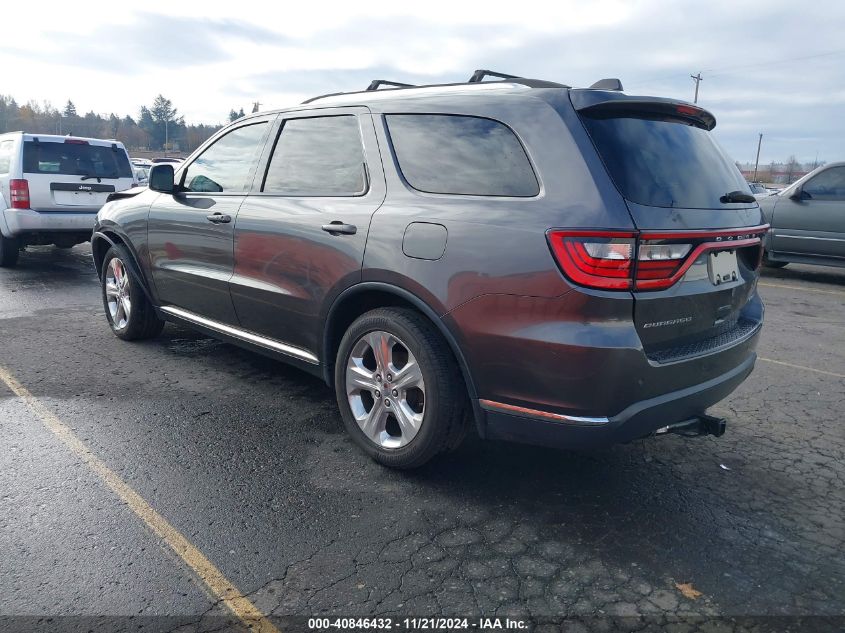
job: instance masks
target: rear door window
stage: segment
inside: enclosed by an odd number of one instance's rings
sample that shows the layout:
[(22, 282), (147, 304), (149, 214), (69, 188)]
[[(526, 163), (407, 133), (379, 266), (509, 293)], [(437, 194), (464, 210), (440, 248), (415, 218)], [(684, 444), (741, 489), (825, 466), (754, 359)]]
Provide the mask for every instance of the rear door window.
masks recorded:
[(497, 121), (481, 117), (437, 114), (394, 114), (385, 116), (391, 140), (402, 174), (410, 186), (420, 191), (430, 193), (466, 195), (531, 197), (539, 194), (539, 184), (523, 147), (511, 129)]
[(119, 146), (107, 146), (95, 145), (82, 141), (71, 140), (63, 142), (47, 142), (25, 141), (23, 155), (24, 172), (31, 174), (47, 174), (87, 176), (107, 179), (132, 178), (132, 169), (125, 151)]
[(263, 146), (262, 141), (268, 125), (266, 121), (235, 128), (217, 140), (188, 166), (183, 181), (183, 188), (189, 192), (212, 193), (242, 193), (248, 189), (252, 182), (252, 175), (260, 157)]
[(603, 161), (615, 183), (625, 198), (632, 202), (647, 206), (687, 208), (726, 208), (720, 198), (731, 192), (751, 193), (747, 183), (733, 161), (729, 159), (707, 130), (678, 119), (640, 116), (595, 116), (582, 112), (581, 117)]
[(263, 188), (263, 192), (294, 196), (313, 196), (330, 197), (359, 196), (366, 192), (365, 163), (364, 151), (357, 117), (353, 115), (289, 119), (285, 121), (273, 153)]

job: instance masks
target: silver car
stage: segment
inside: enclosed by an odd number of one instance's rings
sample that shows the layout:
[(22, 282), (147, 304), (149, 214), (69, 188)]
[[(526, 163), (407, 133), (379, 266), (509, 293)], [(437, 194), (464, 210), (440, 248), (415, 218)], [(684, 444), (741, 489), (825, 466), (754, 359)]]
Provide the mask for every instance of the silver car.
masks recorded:
[(845, 267), (845, 162), (835, 162), (818, 168), (775, 195), (764, 197), (758, 200), (766, 220), (771, 226), (765, 241), (765, 262), (767, 266), (782, 267), (791, 262)]

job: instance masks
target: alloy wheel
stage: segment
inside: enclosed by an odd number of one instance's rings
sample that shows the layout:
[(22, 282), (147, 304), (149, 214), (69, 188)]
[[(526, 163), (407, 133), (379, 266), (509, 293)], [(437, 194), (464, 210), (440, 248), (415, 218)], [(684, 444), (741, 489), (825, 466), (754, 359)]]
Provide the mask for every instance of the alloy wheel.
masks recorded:
[(359, 427), (369, 440), (382, 448), (393, 449), (400, 448), (412, 441), (419, 431), (423, 421), (425, 410), (425, 384), (419, 363), (406, 344), (393, 334), (383, 331), (372, 331), (362, 336), (354, 345), (347, 361), (345, 375), (345, 389), (352, 413)]
[(125, 266), (121, 260), (115, 257), (109, 261), (105, 278), (105, 289), (107, 305), (112, 323), (116, 329), (121, 330), (127, 326), (131, 313), (132, 308), (128, 274)]

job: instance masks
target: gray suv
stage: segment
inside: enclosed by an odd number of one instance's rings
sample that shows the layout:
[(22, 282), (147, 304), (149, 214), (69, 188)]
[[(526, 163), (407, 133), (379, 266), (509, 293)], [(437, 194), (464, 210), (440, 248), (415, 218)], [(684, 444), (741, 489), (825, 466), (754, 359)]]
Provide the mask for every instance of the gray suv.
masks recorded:
[(715, 117), (697, 106), (670, 99), (625, 95), (618, 80), (603, 80), (588, 89), (479, 71), (466, 83), (417, 87), (376, 80), (366, 91), (316, 97), (295, 108), (246, 116), (219, 132), (180, 166), (154, 165), (147, 189), (114, 194), (100, 212), (92, 241), (108, 325), (125, 340), (155, 337), (169, 320), (288, 362), (324, 379), (335, 391), (345, 426), (357, 445), (384, 465), (410, 469), (458, 445), (471, 427), (482, 437), (570, 448), (592, 448), (665, 432), (720, 435), (725, 423), (703, 412), (733, 391), (751, 373), (764, 310), (756, 289), (766, 225), (744, 178), (711, 138)]

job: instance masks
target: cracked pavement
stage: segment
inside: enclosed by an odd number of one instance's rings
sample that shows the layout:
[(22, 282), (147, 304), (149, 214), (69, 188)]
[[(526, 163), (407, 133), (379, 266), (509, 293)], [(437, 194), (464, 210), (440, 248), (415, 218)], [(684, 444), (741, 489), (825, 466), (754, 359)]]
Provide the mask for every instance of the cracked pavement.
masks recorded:
[[(845, 378), (845, 270), (796, 266), (764, 273), (760, 290), (768, 309), (758, 364), (749, 381), (710, 412), (729, 418), (727, 435), (718, 439), (659, 438), (587, 454), (470, 440), (460, 450), (413, 473), (394, 473), (371, 462), (345, 437), (331, 392), (318, 380), (279, 363), (170, 324), (156, 341), (121, 343), (107, 329), (87, 245), (68, 251), (31, 247), (16, 270), (0, 270), (0, 361), (95, 453), (187, 537), (265, 613), (283, 619), (295, 615), (504, 616), (543, 618), (571, 616), (845, 616)], [(237, 625), (178, 558), (157, 540), (4, 386), (0, 385), (0, 615), (175, 616), (159, 629), (209, 630)], [(694, 617), (676, 630), (700, 630)], [(811, 372), (771, 361), (814, 368), (828, 373)]]

